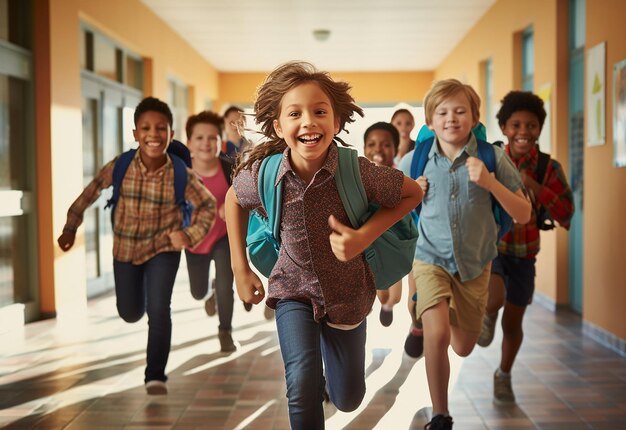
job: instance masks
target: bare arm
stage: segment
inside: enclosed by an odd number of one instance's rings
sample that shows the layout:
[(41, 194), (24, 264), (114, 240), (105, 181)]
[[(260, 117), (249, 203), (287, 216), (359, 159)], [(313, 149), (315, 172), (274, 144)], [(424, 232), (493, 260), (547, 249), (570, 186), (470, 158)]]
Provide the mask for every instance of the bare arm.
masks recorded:
[(246, 247), (246, 238), (248, 223), (249, 212), (241, 207), (233, 188), (231, 187), (226, 194), (225, 207), (225, 213), (228, 237), (231, 255), (231, 265), (235, 279), (238, 295), (244, 302), (258, 304), (265, 297), (265, 292), (261, 281), (258, 277), (251, 269), (247, 258)]
[(367, 247), (385, 231), (417, 206), (421, 201), (423, 197), (423, 192), (420, 186), (416, 181), (404, 176), (401, 193), (401, 199), (399, 204), (393, 208), (388, 208), (382, 207), (362, 226), (356, 230), (339, 222), (332, 214), (329, 218), (329, 225), (333, 231), (330, 236), (331, 247), (337, 258), (341, 261), (348, 261), (364, 251)]
[(513, 192), (500, 183), (495, 176), (489, 172), (484, 164), (480, 159), (473, 157), (469, 157), (466, 162), (467, 167), (470, 180), (488, 191), (493, 195), (508, 214), (519, 224), (525, 224), (529, 222), (531, 218), (531, 202), (526, 198), (521, 189)]

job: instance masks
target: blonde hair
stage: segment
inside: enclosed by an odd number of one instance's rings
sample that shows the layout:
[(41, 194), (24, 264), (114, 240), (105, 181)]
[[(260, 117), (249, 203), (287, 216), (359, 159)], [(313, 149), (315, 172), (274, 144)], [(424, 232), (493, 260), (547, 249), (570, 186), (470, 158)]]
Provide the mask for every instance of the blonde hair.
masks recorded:
[(463, 83), (455, 79), (446, 79), (434, 82), (424, 101), (425, 119), (427, 125), (431, 125), (434, 112), (439, 105), (446, 100), (453, 97), (459, 93), (463, 93), (467, 98), (471, 109), (474, 127), (478, 123), (480, 118), (480, 98), (474, 89), (469, 85)]
[[(245, 160), (237, 165), (234, 175), (243, 169), (250, 168), (254, 162), (276, 153), (282, 152), (287, 146), (286, 142), (276, 134), (273, 122), (279, 118), (282, 99), (285, 94), (292, 89), (307, 82), (315, 82), (329, 98), (335, 115), (339, 122), (339, 131), (345, 130), (346, 123), (354, 122), (354, 113), (364, 116), (362, 109), (356, 105), (350, 93), (351, 86), (347, 82), (334, 81), (327, 72), (317, 70), (310, 62), (292, 61), (279, 66), (268, 75), (263, 83), (258, 89), (254, 107), (256, 124), (260, 124), (262, 134), (266, 137), (265, 141), (247, 151), (247, 157), (241, 157)], [(348, 145), (335, 135), (334, 139), (344, 145)]]

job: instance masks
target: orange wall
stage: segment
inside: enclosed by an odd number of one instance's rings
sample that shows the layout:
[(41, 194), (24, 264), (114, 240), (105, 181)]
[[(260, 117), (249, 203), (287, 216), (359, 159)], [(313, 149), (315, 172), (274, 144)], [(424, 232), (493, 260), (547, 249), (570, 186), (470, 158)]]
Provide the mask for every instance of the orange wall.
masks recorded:
[[(75, 247), (69, 253), (62, 253), (56, 245), (56, 238), (60, 233), (65, 221), (67, 208), (82, 190), (82, 134), (80, 64), (80, 22), (85, 22), (123, 46), (148, 59), (150, 74), (147, 80), (150, 84), (145, 93), (167, 100), (167, 78), (173, 77), (192, 86), (191, 94), (195, 96), (189, 106), (194, 110), (202, 110), (206, 100), (217, 100), (217, 72), (182, 39), (138, 0), (35, 0), (36, 21), (45, 19), (45, 13), (49, 6), (49, 34), (46, 43), (36, 49), (35, 76), (49, 74), (50, 100), (36, 100), (37, 117), (47, 119), (37, 131), (39, 195), (49, 195), (50, 201), (40, 198), (39, 236), (41, 269), (42, 310), (46, 312), (71, 313), (85, 305), (84, 236), (80, 228)], [(54, 263), (44, 263), (54, 254)], [(45, 76), (40, 83), (45, 86)], [(51, 126), (46, 129), (46, 121)]]
[(584, 149), (584, 215), (585, 225), (583, 238), (584, 244), (584, 257), (583, 280), (585, 286), (584, 293), (584, 319), (626, 340), (626, 319), (623, 315), (626, 302), (626, 272), (625, 255), (626, 231), (624, 227), (626, 208), (626, 168), (613, 168), (613, 67), (615, 63), (626, 59), (626, 27), (622, 19), (626, 16), (626, 2), (618, 0), (588, 1), (586, 8), (586, 47), (590, 48), (605, 40), (606, 44), (606, 145)]
[[(350, 82), (352, 89), (351, 93), (357, 103), (364, 106), (369, 105), (394, 105), (400, 102), (405, 102), (416, 105), (421, 103), (432, 82), (434, 76), (432, 72), (403, 72), (381, 73), (345, 72), (330, 72), (334, 79)], [(249, 106), (253, 105), (256, 89), (265, 80), (266, 73), (219, 73), (219, 89), (220, 99), (215, 108), (218, 112), (231, 103), (243, 106)]]

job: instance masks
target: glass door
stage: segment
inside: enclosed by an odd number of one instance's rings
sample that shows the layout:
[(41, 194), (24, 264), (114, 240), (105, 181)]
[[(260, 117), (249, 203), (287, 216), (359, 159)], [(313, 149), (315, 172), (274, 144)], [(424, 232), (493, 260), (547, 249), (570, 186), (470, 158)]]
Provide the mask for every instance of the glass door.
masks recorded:
[[(82, 77), (82, 89), (83, 103), (82, 107), (83, 127), (83, 186), (87, 185), (104, 165), (130, 146), (132, 142), (128, 142), (128, 134), (132, 140), (132, 128), (128, 129), (129, 104), (132, 105), (130, 120), (132, 125), (132, 113), (141, 96), (123, 87), (107, 81), (99, 77), (84, 73)], [(84, 217), (87, 283), (88, 299), (113, 289), (113, 260), (112, 256), (113, 236), (109, 210), (103, 209), (111, 195), (111, 189), (105, 190), (98, 200), (85, 212)]]

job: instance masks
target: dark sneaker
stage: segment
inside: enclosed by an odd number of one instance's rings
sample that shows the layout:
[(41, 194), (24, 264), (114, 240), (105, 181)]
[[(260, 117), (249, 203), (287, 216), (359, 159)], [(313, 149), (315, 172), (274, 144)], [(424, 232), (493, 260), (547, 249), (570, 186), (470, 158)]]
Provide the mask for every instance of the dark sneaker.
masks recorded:
[(156, 380), (152, 380), (145, 383), (146, 391), (148, 395), (165, 395), (168, 393), (166, 384), (164, 381)]
[(216, 301), (215, 292), (213, 289), (213, 292), (210, 297), (206, 300), (205, 305), (205, 310), (208, 316), (214, 316), (216, 313)]
[(220, 329), (218, 332), (218, 339), (220, 343), (221, 348), (221, 352), (233, 352), (237, 350), (236, 346), (233, 341), (230, 330), (224, 330)]
[(423, 329), (418, 328), (412, 325), (411, 329), (405, 341), (404, 348), (407, 355), (413, 358), (418, 358), (422, 356), (423, 352)]
[(487, 347), (492, 343), (494, 336), (495, 330), (495, 326), (497, 321), (498, 313), (492, 314), (494, 315), (486, 314), (484, 315), (483, 319), (481, 332), (477, 341), (477, 344), (482, 347)]
[(250, 312), (252, 308), (252, 304), (251, 303), (243, 302), (244, 310), (245, 308), (246, 312)]
[(393, 310), (386, 310), (381, 307), (379, 318), (381, 323), (384, 327), (388, 327), (392, 324), (393, 320)]
[(424, 426), (424, 430), (452, 430), (453, 424), (452, 417), (449, 416), (445, 417), (442, 415), (435, 415), (431, 420), (431, 421)]
[(505, 406), (510, 405), (514, 405), (516, 402), (515, 396), (512, 389), (511, 380), (511, 375), (504, 375), (497, 370), (494, 374), (494, 404)]

